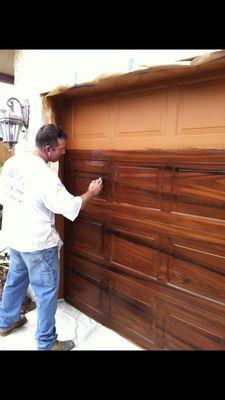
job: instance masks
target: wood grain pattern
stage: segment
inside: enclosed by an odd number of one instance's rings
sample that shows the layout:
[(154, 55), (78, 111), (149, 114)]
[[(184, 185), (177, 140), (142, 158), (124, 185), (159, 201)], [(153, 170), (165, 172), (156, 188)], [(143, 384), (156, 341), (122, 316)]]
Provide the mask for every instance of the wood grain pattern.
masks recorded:
[(93, 318), (147, 349), (225, 349), (225, 189), (225, 152), (221, 150), (170, 151), (82, 151), (71, 150), (67, 152), (65, 159), (65, 184), (74, 195), (82, 193), (85, 187), (94, 177), (103, 176), (105, 190), (85, 208), (74, 223), (66, 220), (65, 225), (65, 299)]

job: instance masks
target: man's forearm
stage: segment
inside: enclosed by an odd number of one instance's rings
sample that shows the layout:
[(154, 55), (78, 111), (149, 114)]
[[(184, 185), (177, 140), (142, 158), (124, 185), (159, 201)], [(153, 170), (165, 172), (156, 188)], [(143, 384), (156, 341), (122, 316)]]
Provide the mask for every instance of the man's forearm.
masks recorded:
[(85, 192), (85, 193), (81, 195), (82, 200), (82, 204), (81, 209), (85, 207), (91, 200), (92, 198), (96, 196), (95, 194), (90, 191), (89, 191)]

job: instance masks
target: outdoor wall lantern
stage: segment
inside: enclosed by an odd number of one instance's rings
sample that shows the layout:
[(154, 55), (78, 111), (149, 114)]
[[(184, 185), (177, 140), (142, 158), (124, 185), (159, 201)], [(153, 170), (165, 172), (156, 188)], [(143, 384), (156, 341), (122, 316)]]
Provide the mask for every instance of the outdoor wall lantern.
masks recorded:
[[(0, 138), (8, 147), (10, 152), (14, 145), (18, 143), (18, 139), (20, 131), (24, 130), (24, 128), (28, 128), (29, 122), (29, 115), (30, 107), (27, 100), (23, 103), (23, 106), (17, 98), (11, 97), (7, 102), (8, 110), (1, 110), (0, 121)], [(18, 102), (20, 106), (20, 116), (14, 112), (14, 101)]]

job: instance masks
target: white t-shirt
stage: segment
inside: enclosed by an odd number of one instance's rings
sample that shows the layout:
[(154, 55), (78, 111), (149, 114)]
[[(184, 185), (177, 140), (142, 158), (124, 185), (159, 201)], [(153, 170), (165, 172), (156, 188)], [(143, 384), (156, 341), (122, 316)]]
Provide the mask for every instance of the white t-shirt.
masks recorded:
[(82, 204), (82, 200), (81, 196), (74, 196), (68, 192), (56, 174), (49, 167), (42, 158), (31, 153), (24, 153), (26, 154), (13, 156), (4, 164), (0, 178), (0, 202), (3, 206), (2, 232), (8, 247), (23, 252), (28, 252), (46, 249), (55, 246), (61, 247), (62, 242), (58, 233), (55, 228), (55, 214), (61, 214), (73, 222), (78, 214)]

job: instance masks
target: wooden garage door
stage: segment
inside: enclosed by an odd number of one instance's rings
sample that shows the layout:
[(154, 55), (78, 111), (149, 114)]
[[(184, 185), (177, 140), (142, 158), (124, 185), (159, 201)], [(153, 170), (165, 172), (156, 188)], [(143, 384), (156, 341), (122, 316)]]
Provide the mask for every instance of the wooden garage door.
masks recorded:
[(112, 328), (146, 348), (191, 349), (224, 349), (225, 318), (225, 165), (223, 152), (147, 152), (85, 152), (73, 150), (68, 152), (65, 166), (66, 185), (73, 194), (82, 194), (90, 181), (102, 175), (104, 179), (104, 188), (99, 196), (81, 212), (75, 223), (66, 221), (65, 230), (65, 280), (66, 284), (65, 297), (69, 302), (98, 321)]
[[(225, 88), (214, 81), (210, 82), (165, 86), (153, 93), (129, 94), (87, 101), (68, 100), (64, 112), (63, 125), (70, 135), (69, 146), (65, 159), (65, 184), (70, 192), (77, 195), (86, 191), (90, 181), (102, 176), (104, 180), (104, 190), (80, 214), (75, 223), (65, 220), (65, 299), (89, 316), (120, 333), (146, 349), (225, 349), (225, 150), (206, 150), (214, 143), (215, 147), (221, 147), (225, 137)], [(181, 145), (198, 148), (201, 142), (205, 150), (180, 150)], [(149, 150), (154, 144), (156, 148), (163, 147), (177, 150)]]

